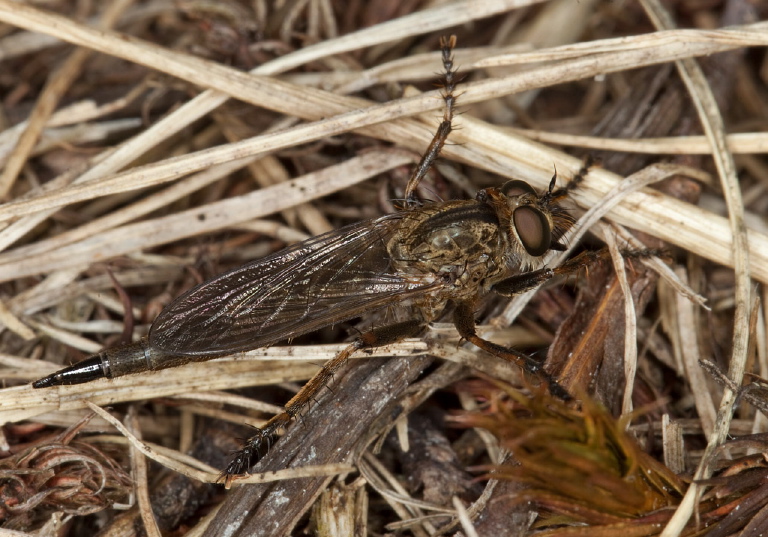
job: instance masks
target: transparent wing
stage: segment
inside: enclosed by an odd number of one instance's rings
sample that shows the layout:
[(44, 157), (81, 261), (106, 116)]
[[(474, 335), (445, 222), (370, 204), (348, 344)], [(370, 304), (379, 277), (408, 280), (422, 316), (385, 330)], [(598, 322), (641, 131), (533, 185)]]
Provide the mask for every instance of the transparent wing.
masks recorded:
[(434, 290), (441, 286), (440, 282), (395, 273), (385, 246), (400, 221), (397, 214), (374, 220), (361, 222), (305, 241), (221, 275), (195, 287), (179, 297), (161, 312), (151, 327), (149, 338), (151, 347), (174, 354), (207, 356), (238, 352), (265, 346), (358, 316), (375, 308)]

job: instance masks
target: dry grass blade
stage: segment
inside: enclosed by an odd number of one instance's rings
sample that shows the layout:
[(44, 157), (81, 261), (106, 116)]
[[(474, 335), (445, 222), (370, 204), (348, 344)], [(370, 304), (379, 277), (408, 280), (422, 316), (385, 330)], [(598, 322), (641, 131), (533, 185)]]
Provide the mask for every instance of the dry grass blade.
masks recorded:
[[(749, 333), (748, 324), (750, 301), (750, 260), (743, 206), (733, 155), (729, 152), (725, 138), (725, 127), (713, 93), (701, 69), (692, 59), (678, 61), (678, 68), (689, 91), (708, 139), (712, 145), (714, 161), (720, 177), (728, 211), (730, 229), (733, 243), (732, 250), (735, 273), (735, 306), (732, 352), (729, 362), (729, 375), (737, 384), (742, 382), (746, 365)], [(695, 474), (695, 479), (707, 479), (711, 474), (710, 464), (714, 451), (727, 437), (736, 402), (736, 393), (725, 389), (718, 413), (718, 418), (701, 463)], [(657, 28), (664, 29), (674, 26), (674, 21), (666, 10), (655, 0), (643, 0), (643, 5)], [(680, 509), (662, 535), (668, 537), (678, 534), (682, 525), (693, 514), (692, 503), (689, 509)], [(698, 492), (695, 486), (688, 494), (692, 496)]]

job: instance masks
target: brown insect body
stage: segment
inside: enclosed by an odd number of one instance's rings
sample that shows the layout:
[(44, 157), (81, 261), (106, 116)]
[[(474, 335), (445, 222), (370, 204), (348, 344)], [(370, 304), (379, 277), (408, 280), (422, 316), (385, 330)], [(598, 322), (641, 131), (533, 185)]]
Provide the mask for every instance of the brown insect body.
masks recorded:
[(526, 253), (513, 223), (507, 230), (501, 223), (511, 222), (509, 207), (518, 207), (522, 197), (550, 222), (554, 211), (544, 196), (532, 199), (529, 194), (509, 197), (495, 189), (485, 189), (478, 194), (477, 199), (427, 203), (373, 220), (365, 221), (324, 234), (220, 275), (187, 291), (166, 307), (154, 321), (148, 337), (128, 345), (112, 348), (36, 382), (35, 387), (86, 382), (101, 377), (112, 378), (138, 372), (158, 370), (262, 347), (354, 318), (381, 307), (411, 307), (400, 317), (414, 318), (425, 324), (438, 319), (448, 302), (475, 301), (489, 292), (495, 283), (542, 266), (541, 258)]

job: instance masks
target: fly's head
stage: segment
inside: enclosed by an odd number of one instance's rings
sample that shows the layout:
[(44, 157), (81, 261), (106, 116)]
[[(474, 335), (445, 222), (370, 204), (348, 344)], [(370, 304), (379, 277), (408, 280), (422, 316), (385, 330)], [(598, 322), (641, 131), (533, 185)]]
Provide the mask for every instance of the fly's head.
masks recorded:
[(552, 179), (549, 189), (544, 194), (539, 194), (527, 183), (521, 180), (511, 180), (499, 187), (486, 188), (478, 193), (477, 200), (493, 207), (506, 238), (509, 261), (513, 269), (526, 270), (542, 267), (542, 257), (551, 250), (565, 251), (565, 245), (559, 241), (573, 224), (574, 219), (561, 204), (568, 194), (568, 189), (554, 189), (556, 174)]

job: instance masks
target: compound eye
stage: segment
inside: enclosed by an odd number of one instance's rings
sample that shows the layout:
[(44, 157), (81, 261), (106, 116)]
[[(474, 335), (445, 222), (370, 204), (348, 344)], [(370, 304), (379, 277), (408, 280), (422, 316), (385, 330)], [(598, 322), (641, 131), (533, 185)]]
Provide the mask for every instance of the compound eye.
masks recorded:
[(531, 194), (535, 196), (536, 194), (535, 190), (527, 182), (520, 180), (512, 180), (503, 184), (500, 189), (502, 193), (509, 197), (519, 196), (525, 194)]
[(527, 206), (517, 207), (513, 213), (513, 222), (517, 235), (528, 254), (537, 257), (542, 255), (550, 249), (552, 239), (550, 225), (544, 213), (534, 208)]

